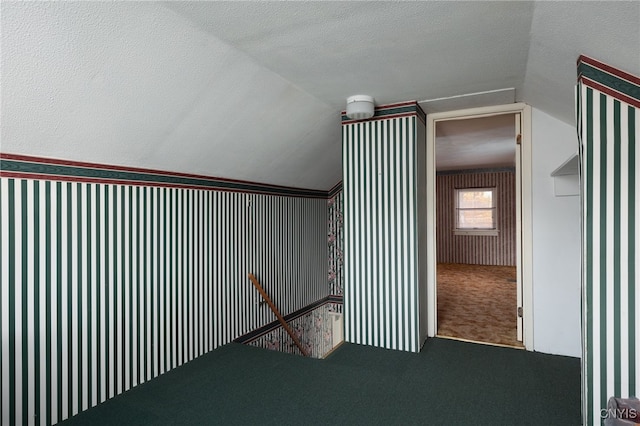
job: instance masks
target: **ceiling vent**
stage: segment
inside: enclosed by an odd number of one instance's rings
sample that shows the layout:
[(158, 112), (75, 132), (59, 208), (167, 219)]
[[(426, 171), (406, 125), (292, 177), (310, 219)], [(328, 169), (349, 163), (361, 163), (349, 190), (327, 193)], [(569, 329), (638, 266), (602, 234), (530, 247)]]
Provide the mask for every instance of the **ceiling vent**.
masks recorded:
[(370, 118), (374, 116), (374, 98), (370, 96), (364, 95), (355, 95), (347, 98), (347, 105), (346, 114), (348, 118), (355, 120), (361, 120)]

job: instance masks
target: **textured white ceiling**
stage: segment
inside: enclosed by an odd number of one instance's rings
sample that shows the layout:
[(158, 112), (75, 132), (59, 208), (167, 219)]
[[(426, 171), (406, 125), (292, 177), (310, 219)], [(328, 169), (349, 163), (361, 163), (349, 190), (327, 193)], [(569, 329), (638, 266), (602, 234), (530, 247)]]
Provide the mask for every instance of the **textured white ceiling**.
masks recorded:
[(347, 96), (359, 93), (373, 95), (378, 103), (431, 99), (513, 88), (512, 96), (571, 124), (573, 117), (573, 87), (576, 78), (575, 61), (580, 54), (586, 54), (637, 75), (640, 71), (640, 2), (431, 2), (73, 2), (1, 3), (2, 58), (1, 67), (2, 112), (1, 151), (6, 152), (170, 170), (326, 190), (341, 179), (340, 114)]
[(640, 75), (640, 0), (632, 1), (577, 1), (536, 2), (532, 19), (529, 51), (524, 86), (519, 98), (532, 105), (561, 120), (574, 125), (574, 88), (576, 81), (576, 62), (579, 55), (583, 54), (594, 58), (635, 75)]
[(335, 110), (275, 73), (262, 67), (244, 53), (195, 27), (190, 21), (155, 3), (2, 3), (2, 151), (16, 153), (201, 174), (326, 190), (340, 180), (340, 160), (339, 115)]
[(441, 121), (436, 123), (436, 170), (441, 171), (451, 170), (508, 167), (513, 167), (515, 163), (515, 147), (516, 143), (515, 126), (515, 114), (503, 114), (487, 117), (470, 119)]
[(419, 104), (426, 114), (449, 111), (453, 111), (468, 108), (489, 106), (510, 104), (515, 102), (516, 98), (515, 88), (506, 88), (463, 95), (456, 95), (447, 97), (431, 99), (419, 101)]
[(234, 46), (304, 90), (335, 108), (343, 108), (347, 96), (359, 93), (370, 94), (381, 104), (413, 99), (421, 100), (506, 87), (522, 87), (526, 66), (533, 4), (528, 2), (374, 2), (281, 2), (227, 3), (179, 2), (167, 4), (171, 9), (193, 21), (207, 32)]

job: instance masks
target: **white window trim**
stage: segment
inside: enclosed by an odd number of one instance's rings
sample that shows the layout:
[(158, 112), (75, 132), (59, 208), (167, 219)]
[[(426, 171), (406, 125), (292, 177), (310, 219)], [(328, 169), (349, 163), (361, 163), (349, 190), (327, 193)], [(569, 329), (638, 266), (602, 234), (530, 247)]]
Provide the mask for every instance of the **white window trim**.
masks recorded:
[(467, 236), (499, 236), (499, 230), (497, 229), (454, 229), (454, 235)]
[[(497, 210), (496, 187), (482, 187), (478, 188), (455, 188), (455, 200), (456, 200), (454, 213), (455, 215), (455, 222), (454, 235), (473, 236), (499, 236), (499, 231), (497, 221)], [(459, 195), (460, 191), (466, 191), (491, 192), (492, 196), (493, 222), (493, 228), (459, 228), (459, 213), (460, 209), (459, 204)], [(462, 209), (465, 210), (472, 210), (470, 209)]]

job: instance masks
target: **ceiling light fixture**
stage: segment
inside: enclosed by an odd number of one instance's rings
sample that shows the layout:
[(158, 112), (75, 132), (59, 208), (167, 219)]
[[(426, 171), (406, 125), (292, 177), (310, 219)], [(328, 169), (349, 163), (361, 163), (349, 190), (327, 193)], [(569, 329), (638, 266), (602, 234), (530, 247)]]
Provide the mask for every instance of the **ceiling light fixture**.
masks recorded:
[(374, 98), (370, 96), (364, 95), (355, 95), (347, 98), (347, 105), (346, 114), (348, 118), (356, 120), (361, 120), (370, 118), (374, 116)]

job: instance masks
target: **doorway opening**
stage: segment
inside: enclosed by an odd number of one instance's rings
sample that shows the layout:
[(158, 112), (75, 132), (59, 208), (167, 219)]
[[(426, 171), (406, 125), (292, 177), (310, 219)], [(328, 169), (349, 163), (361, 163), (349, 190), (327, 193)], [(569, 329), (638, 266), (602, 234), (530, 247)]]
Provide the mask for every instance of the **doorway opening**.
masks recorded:
[(428, 335), (530, 349), (532, 345), (531, 304), (530, 246), (530, 108), (522, 103), (433, 114), (428, 116), (427, 147), (427, 200), (429, 207), (427, 240), (432, 253), (428, 258)]
[(441, 121), (436, 123), (436, 183), (437, 335), (485, 343), (522, 347), (522, 337), (517, 335), (518, 282), (517, 278), (516, 217), (517, 203), (516, 178), (517, 148), (516, 121), (520, 115), (510, 113), (487, 117)]

